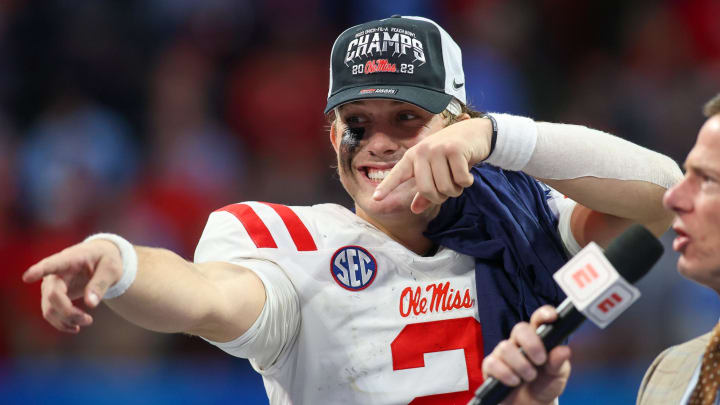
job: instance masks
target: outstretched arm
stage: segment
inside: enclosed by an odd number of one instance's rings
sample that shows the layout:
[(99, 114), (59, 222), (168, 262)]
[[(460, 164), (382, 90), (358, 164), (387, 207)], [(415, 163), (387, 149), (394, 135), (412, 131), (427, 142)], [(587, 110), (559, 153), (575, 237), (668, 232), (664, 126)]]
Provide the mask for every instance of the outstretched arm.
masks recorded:
[[(184, 332), (220, 342), (229, 341), (243, 334), (259, 316), (265, 301), (265, 289), (259, 278), (250, 270), (233, 264), (218, 262), (194, 264), (167, 250), (143, 247), (132, 247), (137, 254), (137, 274), (134, 282), (122, 296), (104, 301), (108, 306), (127, 320), (147, 329), (160, 332)], [(46, 258), (29, 268), (22, 277), (24, 281), (30, 283), (42, 280), (42, 312), (46, 320), (59, 330), (70, 333), (78, 333), (81, 328), (92, 324), (92, 318), (86, 309), (95, 308), (109, 287), (120, 279), (123, 265), (120, 251), (114, 243), (102, 238), (75, 245)], [(82, 298), (86, 307), (72, 302)]]

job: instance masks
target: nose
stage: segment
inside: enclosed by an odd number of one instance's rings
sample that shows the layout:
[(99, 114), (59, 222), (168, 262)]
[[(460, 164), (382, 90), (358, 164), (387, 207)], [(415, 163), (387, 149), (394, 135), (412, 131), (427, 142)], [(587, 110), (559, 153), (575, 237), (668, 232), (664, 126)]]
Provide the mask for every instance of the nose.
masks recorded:
[(371, 155), (377, 157), (385, 157), (392, 156), (400, 150), (401, 146), (399, 142), (383, 128), (374, 128), (364, 137), (367, 139), (366, 150)]
[(692, 186), (686, 176), (683, 180), (672, 187), (665, 192), (663, 198), (663, 207), (676, 213), (688, 212), (692, 210)]

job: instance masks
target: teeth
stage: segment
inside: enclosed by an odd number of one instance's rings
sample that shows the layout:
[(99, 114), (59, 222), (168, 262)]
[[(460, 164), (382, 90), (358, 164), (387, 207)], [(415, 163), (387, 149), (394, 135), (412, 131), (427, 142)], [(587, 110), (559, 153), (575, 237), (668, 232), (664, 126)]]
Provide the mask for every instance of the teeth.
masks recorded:
[(373, 180), (375, 180), (382, 181), (390, 172), (390, 170), (384, 170), (368, 169), (368, 177)]

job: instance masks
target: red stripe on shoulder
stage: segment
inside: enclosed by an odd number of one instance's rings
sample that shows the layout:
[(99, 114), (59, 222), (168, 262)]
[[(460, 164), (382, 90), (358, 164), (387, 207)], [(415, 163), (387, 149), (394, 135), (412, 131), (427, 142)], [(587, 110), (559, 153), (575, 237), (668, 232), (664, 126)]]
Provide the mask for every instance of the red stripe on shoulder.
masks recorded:
[(273, 209), (280, 217), (288, 230), (291, 237), (298, 251), (314, 251), (318, 249), (309, 231), (302, 221), (294, 211), (288, 207), (283, 205), (263, 202), (263, 204), (267, 205)]
[(266, 225), (262, 221), (261, 219), (249, 205), (239, 203), (241, 204), (232, 204), (216, 210), (215, 212), (219, 212), (223, 211), (228, 212), (235, 216), (243, 225), (256, 246), (259, 248), (277, 248), (275, 241)]

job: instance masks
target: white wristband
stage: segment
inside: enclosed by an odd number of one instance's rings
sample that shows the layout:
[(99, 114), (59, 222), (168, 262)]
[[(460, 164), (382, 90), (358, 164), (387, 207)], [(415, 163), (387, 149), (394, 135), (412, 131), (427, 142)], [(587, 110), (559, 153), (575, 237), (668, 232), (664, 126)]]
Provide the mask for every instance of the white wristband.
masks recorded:
[(495, 148), (485, 162), (506, 170), (519, 171), (523, 169), (530, 160), (535, 149), (538, 133), (536, 122), (529, 118), (507, 114), (491, 113), (492, 117), (497, 121), (497, 136)]
[(97, 239), (102, 239), (107, 240), (115, 244), (120, 251), (122, 263), (122, 268), (123, 272), (120, 279), (109, 288), (102, 299), (110, 299), (118, 297), (124, 293), (134, 281), (137, 273), (138, 261), (137, 254), (134, 247), (125, 239), (118, 235), (109, 233), (98, 233), (85, 238), (85, 242)]

